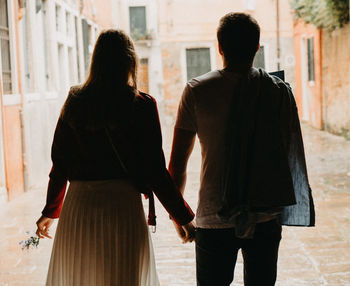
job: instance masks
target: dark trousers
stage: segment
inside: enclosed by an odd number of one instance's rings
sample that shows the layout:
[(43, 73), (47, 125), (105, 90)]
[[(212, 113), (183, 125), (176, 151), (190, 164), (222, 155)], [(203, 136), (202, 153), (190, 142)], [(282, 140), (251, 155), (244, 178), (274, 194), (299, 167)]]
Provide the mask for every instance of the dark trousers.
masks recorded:
[(197, 286), (228, 286), (232, 283), (233, 279), (238, 250), (241, 248), (244, 262), (244, 285), (249, 286), (271, 286), (275, 284), (277, 273), (277, 266), (278, 250), (281, 237), (281, 226), (276, 219), (271, 221), (257, 224), (253, 239), (240, 239), (236, 238), (234, 228), (224, 229), (204, 229), (198, 228), (196, 231), (196, 260), (197, 282)]

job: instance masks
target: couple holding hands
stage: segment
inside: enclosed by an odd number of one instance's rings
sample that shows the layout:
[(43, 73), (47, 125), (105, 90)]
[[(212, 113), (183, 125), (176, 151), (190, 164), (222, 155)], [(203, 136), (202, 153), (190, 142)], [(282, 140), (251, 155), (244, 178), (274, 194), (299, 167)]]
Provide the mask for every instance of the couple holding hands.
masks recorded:
[[(162, 147), (162, 138), (156, 102), (151, 96), (136, 90), (137, 59), (132, 40), (121, 30), (106, 30), (99, 35), (93, 53), (88, 78), (82, 86), (71, 88), (58, 120), (52, 146), (52, 164), (45, 208), (36, 224), (39, 238), (50, 237), (49, 230), (54, 218), (59, 218), (46, 282), (46, 286), (159, 286), (151, 240), (141, 200), (141, 193), (149, 199), (148, 225), (155, 225), (154, 193), (168, 212), (181, 239), (186, 243), (195, 240), (197, 286), (228, 286), (232, 283), (238, 250), (242, 250), (244, 261), (244, 285), (274, 285), (276, 280), (278, 251), (281, 235), (281, 225), (313, 226), (315, 218), (313, 202), (307, 176), (303, 144), (295, 101), (289, 85), (280, 79), (252, 66), (253, 59), (259, 47), (260, 28), (255, 19), (244, 13), (230, 13), (221, 18), (217, 31), (219, 49), (225, 68), (207, 73), (189, 81), (184, 89), (177, 115), (170, 161), (167, 170)], [(193, 212), (183, 198), (186, 181), (186, 167), (197, 135), (200, 141), (202, 158), (199, 197), (195, 224)], [(70, 182), (66, 197), (66, 185)]]

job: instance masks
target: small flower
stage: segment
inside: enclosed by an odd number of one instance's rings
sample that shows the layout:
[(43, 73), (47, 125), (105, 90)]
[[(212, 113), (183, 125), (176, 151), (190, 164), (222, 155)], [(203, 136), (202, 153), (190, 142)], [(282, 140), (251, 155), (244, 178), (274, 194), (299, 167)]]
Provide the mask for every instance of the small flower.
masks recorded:
[[(40, 238), (35, 234), (36, 235), (32, 236), (28, 239), (24, 241), (22, 239), (19, 243), (21, 246), (22, 244), (22, 250), (27, 249), (28, 251), (31, 246), (37, 248), (39, 244)], [(26, 230), (26, 234), (28, 234), (31, 232), (27, 231)]]

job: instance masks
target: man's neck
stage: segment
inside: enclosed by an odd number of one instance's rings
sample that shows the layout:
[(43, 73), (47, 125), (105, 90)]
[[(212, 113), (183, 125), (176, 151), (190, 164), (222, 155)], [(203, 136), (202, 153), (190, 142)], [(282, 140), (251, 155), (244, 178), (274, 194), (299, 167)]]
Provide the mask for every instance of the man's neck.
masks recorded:
[(223, 69), (230, 72), (239, 73), (246, 73), (252, 68), (252, 64), (251, 63), (249, 64), (236, 63), (228, 64), (224, 59), (224, 62)]

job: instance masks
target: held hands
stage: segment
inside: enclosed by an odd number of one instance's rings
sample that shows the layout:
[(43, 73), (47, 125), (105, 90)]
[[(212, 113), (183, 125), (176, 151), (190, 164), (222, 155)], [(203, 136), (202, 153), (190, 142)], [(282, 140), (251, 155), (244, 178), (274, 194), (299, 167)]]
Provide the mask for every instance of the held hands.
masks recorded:
[(36, 233), (40, 239), (46, 237), (51, 239), (52, 238), (49, 234), (49, 229), (53, 222), (53, 219), (51, 218), (46, 217), (42, 215), (36, 223), (37, 225), (37, 229)]
[(181, 238), (182, 242), (182, 243), (186, 243), (191, 242), (195, 239), (195, 226), (194, 222), (191, 222), (185, 225), (178, 225), (174, 220), (173, 222), (174, 226), (177, 233), (180, 238)]

